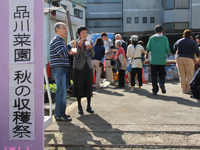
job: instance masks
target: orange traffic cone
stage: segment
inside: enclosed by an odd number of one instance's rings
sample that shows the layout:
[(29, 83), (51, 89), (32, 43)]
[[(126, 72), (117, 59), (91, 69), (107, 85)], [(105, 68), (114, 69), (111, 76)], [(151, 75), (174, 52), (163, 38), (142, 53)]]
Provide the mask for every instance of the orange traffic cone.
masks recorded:
[(148, 83), (145, 81), (144, 72), (144, 68), (142, 68), (142, 82), (144, 83)]
[(47, 72), (48, 78), (51, 78), (51, 74), (49, 62), (48, 61), (47, 68)]
[(96, 82), (96, 72), (94, 72), (93, 79), (93, 84), (97, 83)]
[(127, 83), (128, 85), (129, 79), (128, 78), (128, 74), (125, 74), (126, 85)]

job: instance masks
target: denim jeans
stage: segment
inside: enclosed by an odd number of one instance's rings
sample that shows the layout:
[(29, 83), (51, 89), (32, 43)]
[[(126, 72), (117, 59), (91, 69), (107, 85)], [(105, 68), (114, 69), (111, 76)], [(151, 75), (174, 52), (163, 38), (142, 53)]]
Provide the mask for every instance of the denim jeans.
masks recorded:
[(166, 65), (152, 65), (151, 63), (151, 74), (152, 82), (153, 90), (152, 88), (153, 93), (157, 93), (159, 90), (159, 88), (157, 84), (157, 75), (159, 71), (159, 80), (160, 78), (159, 84), (164, 86), (165, 82), (166, 71), (165, 66)]
[(53, 73), (57, 88), (56, 94), (55, 109), (55, 113), (56, 117), (60, 117), (64, 115), (65, 115), (66, 105), (67, 94), (69, 78), (69, 67), (57, 67), (52, 69)]

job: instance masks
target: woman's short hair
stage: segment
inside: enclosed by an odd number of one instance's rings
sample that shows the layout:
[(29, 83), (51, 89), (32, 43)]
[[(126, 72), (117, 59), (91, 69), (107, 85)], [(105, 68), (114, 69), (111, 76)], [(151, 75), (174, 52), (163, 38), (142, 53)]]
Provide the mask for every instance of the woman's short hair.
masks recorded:
[(106, 32), (102, 32), (101, 35), (101, 37), (106, 36), (107, 38), (107, 33)]
[(116, 44), (119, 46), (122, 46), (122, 41), (120, 40), (116, 40), (115, 43)]
[(93, 45), (98, 46), (103, 46), (104, 44), (102, 38), (98, 37), (96, 40), (95, 44)]
[(183, 33), (183, 37), (185, 37), (190, 38), (192, 35), (192, 31), (190, 29), (186, 29)]
[(88, 29), (84, 26), (80, 26), (79, 28), (78, 26), (77, 33), (79, 36), (81, 32), (81, 31), (86, 30)]

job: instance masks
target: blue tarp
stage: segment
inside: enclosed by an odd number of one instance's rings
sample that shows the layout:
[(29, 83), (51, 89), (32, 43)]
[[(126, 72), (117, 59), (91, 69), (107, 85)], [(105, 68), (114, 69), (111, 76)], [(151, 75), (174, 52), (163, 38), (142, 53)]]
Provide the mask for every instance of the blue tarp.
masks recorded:
[[(93, 34), (92, 33), (91, 38), (93, 42), (93, 45), (95, 43), (97, 38), (100, 37), (101, 37), (101, 33), (97, 34)], [(114, 40), (114, 33), (107, 33), (108, 38), (112, 40), (113, 42)]]

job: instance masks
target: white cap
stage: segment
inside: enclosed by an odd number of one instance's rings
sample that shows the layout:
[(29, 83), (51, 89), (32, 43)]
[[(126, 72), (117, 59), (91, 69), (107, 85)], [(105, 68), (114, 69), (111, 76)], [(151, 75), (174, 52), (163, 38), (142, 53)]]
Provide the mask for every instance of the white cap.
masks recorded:
[(136, 35), (132, 35), (130, 39), (132, 41), (138, 41), (138, 36)]

